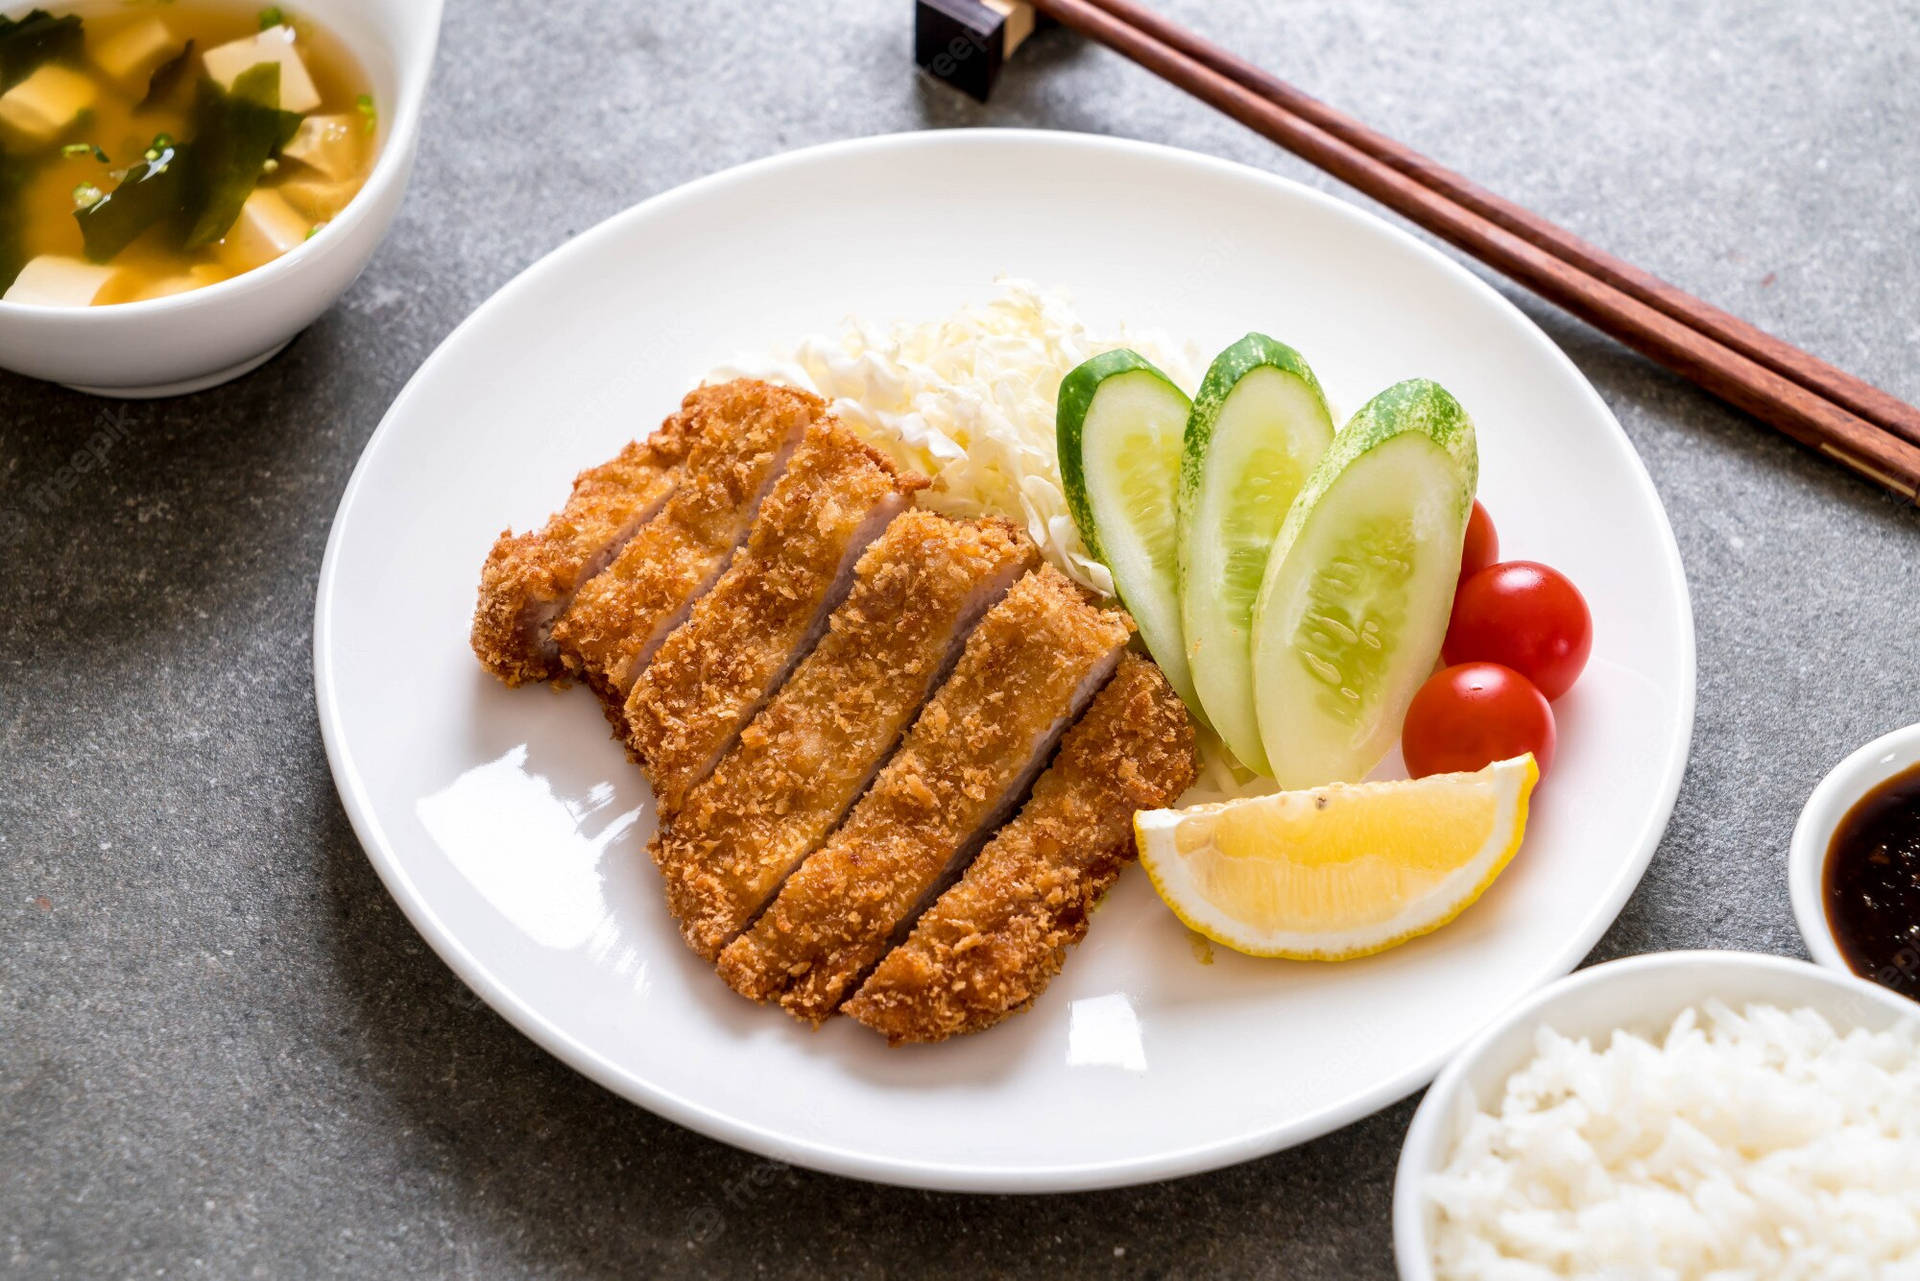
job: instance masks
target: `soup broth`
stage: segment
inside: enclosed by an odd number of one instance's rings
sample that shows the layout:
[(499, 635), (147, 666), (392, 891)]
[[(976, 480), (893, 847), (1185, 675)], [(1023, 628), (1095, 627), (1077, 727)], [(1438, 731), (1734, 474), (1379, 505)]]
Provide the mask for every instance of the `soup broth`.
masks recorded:
[(337, 40), (295, 9), (246, 7), (209, 0), (112, 0), (107, 3), (56, 6), (0, 22), (0, 286), (6, 300), (54, 305), (107, 305), (166, 296), (229, 279), (289, 252), (339, 213), (361, 188), (377, 151), (377, 109), (361, 69)]

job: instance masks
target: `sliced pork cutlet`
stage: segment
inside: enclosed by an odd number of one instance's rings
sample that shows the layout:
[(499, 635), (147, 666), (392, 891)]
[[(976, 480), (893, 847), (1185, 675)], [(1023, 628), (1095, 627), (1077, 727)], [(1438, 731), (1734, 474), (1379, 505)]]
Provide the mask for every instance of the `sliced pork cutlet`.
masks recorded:
[(835, 419), (815, 421), (757, 515), (747, 542), (712, 589), (695, 603), (685, 623), (667, 637), (634, 685), (625, 707), (629, 744), (650, 776), (660, 814), (669, 817), (681, 808), (691, 788), (703, 780), (749, 721), (821, 637), (833, 608), (847, 595), (859, 556), (927, 482), (918, 474), (900, 475), (886, 457), (864, 445)]
[(1185, 708), (1152, 661), (1130, 653), (1062, 743), (1022, 811), (987, 844), (962, 877), (921, 916), (907, 940), (888, 954), (842, 1010), (892, 1043), (929, 1042), (984, 1029), (1030, 1004), (1059, 971), (1068, 948), (1085, 935), (1091, 911), (1136, 854), (1132, 827), (1135, 811), (1167, 806), (1190, 787), (1197, 773), (1194, 734)]
[(740, 380), (702, 389), (689, 399), (694, 437), (678, 485), (657, 514), (637, 531), (602, 573), (585, 584), (551, 630), (570, 672), (585, 678), (602, 699), (611, 720), (624, 737), (624, 706), (635, 679), (667, 636), (680, 625), (695, 600), (720, 576), (807, 429), (826, 415), (825, 403), (810, 394), (750, 380)]
[(671, 495), (691, 442), (692, 398), (646, 441), (629, 443), (614, 459), (577, 475), (567, 504), (539, 530), (518, 534), (503, 530), (484, 564), (471, 635), (472, 649), (485, 667), (510, 686), (562, 677), (566, 669), (550, 634), (553, 621), (570, 605), (578, 588), (604, 568), (640, 527), (655, 515)]
[(979, 623), (951, 674), (918, 717), (898, 751), (837, 831), (796, 870), (755, 925), (721, 952), (719, 973), (736, 990), (755, 1000), (776, 1001), (798, 1018), (817, 1023), (827, 1018), (1022, 798), (1064, 730), (1113, 670), (1133, 628), (1126, 615), (1092, 606), (1063, 574), (1045, 565), (1023, 577)]
[(668, 902), (690, 947), (711, 961), (757, 914), (793, 869), (824, 840), (870, 783), (930, 694), (950, 670), (975, 624), (1039, 558), (1033, 544), (1012, 525), (999, 519), (965, 523), (917, 509), (895, 519), (858, 561), (849, 597), (832, 613), (827, 633), (707, 778), (692, 789), (678, 813), (656, 833), (650, 849), (664, 877)]

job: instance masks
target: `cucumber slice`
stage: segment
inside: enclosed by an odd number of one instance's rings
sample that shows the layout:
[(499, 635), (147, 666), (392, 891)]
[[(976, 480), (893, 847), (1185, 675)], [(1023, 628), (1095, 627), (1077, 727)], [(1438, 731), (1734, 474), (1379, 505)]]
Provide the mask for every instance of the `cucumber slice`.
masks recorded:
[(1261, 775), (1270, 772), (1255, 713), (1251, 648), (1252, 615), (1273, 543), (1296, 496), (1335, 434), (1321, 386), (1303, 358), (1291, 348), (1261, 334), (1250, 334), (1221, 353), (1203, 380), (1187, 423), (1182, 456), (1180, 500), (1180, 605), (1185, 644), (1196, 694), (1214, 728), (1240, 762)]
[(1254, 701), (1272, 774), (1286, 790), (1363, 778), (1393, 745), (1414, 692), (1432, 671), (1448, 621), (1463, 539), (1477, 480), (1477, 455), (1472, 421), (1454, 397), (1433, 382), (1410, 379), (1369, 401), (1340, 432), (1300, 493), (1276, 541), (1254, 612)]
[(1188, 397), (1155, 367), (1132, 350), (1120, 349), (1097, 356), (1074, 369), (1063, 381), (1058, 395), (1057, 444), (1064, 488), (1073, 518), (1091, 554), (1109, 566), (1119, 597), (1137, 623), (1142, 638), (1176, 692), (1196, 715), (1200, 712), (1184, 651), (1178, 604), (1177, 490), (1180, 452), (1190, 407)]

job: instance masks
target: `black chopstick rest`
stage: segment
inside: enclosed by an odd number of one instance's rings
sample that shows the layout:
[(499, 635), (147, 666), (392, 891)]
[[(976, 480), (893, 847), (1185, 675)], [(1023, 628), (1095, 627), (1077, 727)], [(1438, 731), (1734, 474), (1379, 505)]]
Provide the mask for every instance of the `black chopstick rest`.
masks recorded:
[(1031, 5), (1013, 0), (917, 0), (915, 15), (915, 60), (920, 69), (938, 80), (983, 102), (988, 98), (1005, 63), (1036, 28), (1036, 15)]

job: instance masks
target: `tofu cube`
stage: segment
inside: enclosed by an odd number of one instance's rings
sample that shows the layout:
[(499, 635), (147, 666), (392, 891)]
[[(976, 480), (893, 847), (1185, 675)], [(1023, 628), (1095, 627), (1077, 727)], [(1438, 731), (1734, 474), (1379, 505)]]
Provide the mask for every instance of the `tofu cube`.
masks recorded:
[(29, 261), (3, 296), (6, 302), (50, 306), (90, 306), (116, 272), (114, 267), (92, 263), (82, 259), (55, 255), (41, 255)]
[(364, 127), (359, 120), (345, 115), (307, 116), (301, 123), (295, 135), (282, 149), (282, 157), (312, 168), (328, 178), (337, 180), (355, 177), (360, 168)]
[(312, 228), (312, 221), (299, 213), (274, 189), (256, 189), (247, 199), (233, 226), (220, 243), (219, 255), (222, 259), (244, 269), (282, 255), (304, 242)]
[(320, 105), (321, 100), (308, 71), (295, 48), (295, 31), (282, 24), (254, 35), (209, 49), (202, 58), (205, 71), (224, 89), (230, 90), (240, 74), (261, 63), (276, 62), (280, 64), (280, 109), (300, 113), (309, 112)]
[(196, 264), (186, 272), (157, 278), (140, 285), (132, 291), (125, 301), (143, 301), (171, 296), (191, 291), (230, 278), (230, 273), (223, 268), (210, 264)]
[(49, 62), (0, 97), (0, 134), (17, 144), (42, 147), (52, 143), (73, 126), (83, 112), (93, 107), (98, 97), (98, 88), (89, 75)]
[(92, 61), (101, 72), (131, 94), (145, 95), (155, 70), (181, 53), (185, 42), (176, 36), (163, 20), (156, 16), (146, 16), (126, 26), (103, 40), (91, 50)]
[(329, 221), (338, 215), (358, 192), (358, 183), (352, 180), (333, 181), (313, 177), (284, 180), (274, 188), (290, 205), (313, 222)]

